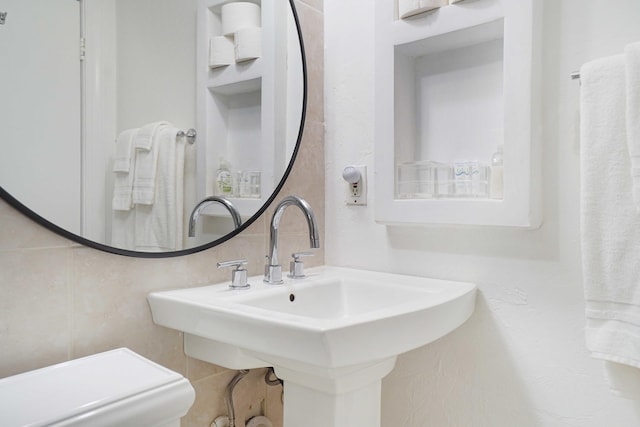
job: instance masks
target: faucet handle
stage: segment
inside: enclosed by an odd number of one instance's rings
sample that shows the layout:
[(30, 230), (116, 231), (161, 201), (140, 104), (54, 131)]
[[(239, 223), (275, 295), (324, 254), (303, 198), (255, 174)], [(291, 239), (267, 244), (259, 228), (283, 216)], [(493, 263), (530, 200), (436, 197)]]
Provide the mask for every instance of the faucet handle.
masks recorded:
[(236, 268), (232, 273), (232, 278), (231, 283), (229, 286), (230, 289), (249, 289), (251, 285), (247, 283), (247, 270), (243, 266), (247, 264), (247, 259), (239, 259), (237, 260), (233, 260), (221, 262), (217, 262), (217, 268), (235, 267)]
[(294, 260), (299, 261), (300, 258), (305, 257), (311, 257), (315, 255), (313, 252), (310, 252), (306, 251), (304, 252), (300, 252), (292, 253), (291, 256)]
[(289, 278), (298, 279), (305, 277), (304, 270), (304, 265), (301, 259), (303, 257), (315, 256), (310, 252), (298, 252), (292, 254), (293, 261), (290, 262), (290, 271), (288, 275)]

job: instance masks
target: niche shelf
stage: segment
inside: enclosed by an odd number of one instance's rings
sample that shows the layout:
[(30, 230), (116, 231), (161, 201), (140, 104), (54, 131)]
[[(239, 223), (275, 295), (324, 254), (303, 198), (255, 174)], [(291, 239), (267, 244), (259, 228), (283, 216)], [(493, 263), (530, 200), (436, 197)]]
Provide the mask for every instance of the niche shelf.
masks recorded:
[[(537, 13), (534, 0), (466, 0), (407, 19), (399, 19), (394, 0), (376, 2), (375, 145), (375, 216), (377, 221), (386, 224), (429, 224), (510, 226), (532, 228), (540, 226), (539, 178), (537, 73), (535, 67)], [(489, 175), (477, 182), (456, 180), (453, 165), (465, 163), (488, 173), (492, 155), (499, 145), (503, 145), (503, 196), (498, 199), (489, 198)], [(405, 192), (396, 167), (403, 165), (418, 165), (415, 179), (423, 179), (428, 191)], [(420, 169), (433, 164), (451, 172), (418, 177)]]
[[(286, 51), (287, 47), (287, 27), (282, 23), (287, 16), (288, 2), (248, 0), (261, 6), (262, 56), (256, 59), (233, 63), (227, 66), (215, 68), (209, 68), (209, 41), (211, 37), (222, 35), (221, 9), (224, 4), (234, 2), (229, 0), (200, 0), (198, 5), (197, 70), (197, 126), (199, 143), (197, 149), (197, 191), (199, 199), (216, 194), (216, 173), (222, 158), (230, 164), (232, 174), (241, 171), (261, 171), (260, 184), (260, 197), (227, 196), (238, 209), (244, 221), (256, 213), (270, 195), (277, 184), (280, 174), (286, 167), (275, 154), (281, 151), (278, 147), (279, 142), (285, 139), (282, 112), (286, 107), (286, 91), (281, 90), (287, 79)], [(202, 214), (216, 216), (229, 214), (212, 206)]]

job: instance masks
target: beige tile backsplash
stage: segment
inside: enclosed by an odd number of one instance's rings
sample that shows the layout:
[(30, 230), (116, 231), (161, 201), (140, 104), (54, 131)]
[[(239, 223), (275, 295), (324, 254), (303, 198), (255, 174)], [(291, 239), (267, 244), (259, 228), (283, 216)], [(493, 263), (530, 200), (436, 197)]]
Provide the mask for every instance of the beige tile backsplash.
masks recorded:
[[(0, 200), (0, 378), (113, 348), (126, 347), (188, 377), (197, 391), (196, 402), (181, 424), (190, 427), (208, 427), (216, 416), (227, 414), (224, 400), (226, 385), (236, 372), (186, 357), (182, 351), (182, 333), (154, 325), (145, 296), (152, 291), (199, 285), (227, 280), (228, 272), (216, 270), (215, 262), (240, 257), (248, 257), (250, 274), (261, 274), (268, 245), (268, 217), (272, 212), (271, 208), (246, 232), (212, 249), (184, 257), (157, 259), (127, 258), (80, 246), (52, 233), (29, 220)], [(310, 202), (318, 218), (322, 239), (324, 235), (324, 165), (322, 8), (322, 0), (296, 2), (304, 34), (309, 73), (309, 99), (307, 120), (301, 148), (290, 178), (276, 201), (289, 194), (300, 195)], [(250, 416), (267, 414), (277, 426), (282, 425), (282, 387), (268, 387), (264, 381), (265, 369), (253, 371), (238, 384), (235, 394), (237, 426), (242, 427)], [(281, 225), (280, 254), (284, 263), (291, 252), (308, 249), (306, 223), (301, 216), (288, 212)], [(324, 264), (324, 252), (320, 248), (314, 257), (304, 261), (309, 266)]]

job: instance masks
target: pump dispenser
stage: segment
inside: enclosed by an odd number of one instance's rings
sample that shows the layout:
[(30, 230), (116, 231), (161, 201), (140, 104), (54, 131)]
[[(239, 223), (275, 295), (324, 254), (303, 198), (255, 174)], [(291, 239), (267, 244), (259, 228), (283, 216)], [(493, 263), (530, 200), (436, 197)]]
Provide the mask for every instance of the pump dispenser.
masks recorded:
[(217, 195), (227, 196), (231, 196), (233, 192), (233, 178), (231, 172), (231, 167), (228, 161), (227, 161), (222, 157), (220, 157), (219, 162), (219, 167), (216, 173), (216, 187)]
[(490, 198), (499, 200), (503, 199), (504, 195), (503, 168), (503, 145), (498, 145), (497, 150), (492, 156), (491, 166), (490, 185)]

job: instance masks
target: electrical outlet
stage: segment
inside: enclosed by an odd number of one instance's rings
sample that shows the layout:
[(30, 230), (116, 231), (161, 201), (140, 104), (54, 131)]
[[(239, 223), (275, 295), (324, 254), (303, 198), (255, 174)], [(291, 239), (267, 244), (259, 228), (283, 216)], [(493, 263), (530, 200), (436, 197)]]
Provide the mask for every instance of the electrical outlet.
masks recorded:
[(352, 166), (361, 174), (361, 180), (355, 183), (345, 182), (346, 190), (347, 191), (345, 196), (347, 205), (367, 205), (367, 175), (366, 166)]

